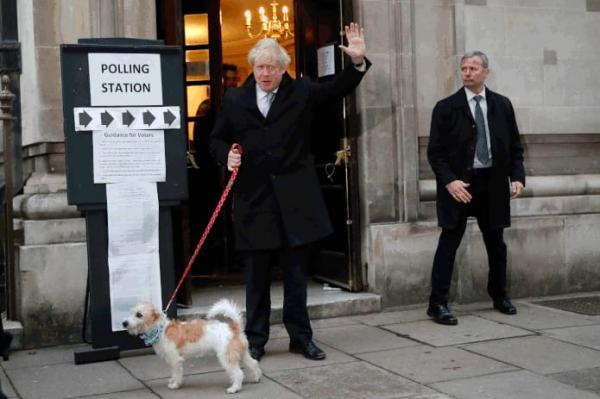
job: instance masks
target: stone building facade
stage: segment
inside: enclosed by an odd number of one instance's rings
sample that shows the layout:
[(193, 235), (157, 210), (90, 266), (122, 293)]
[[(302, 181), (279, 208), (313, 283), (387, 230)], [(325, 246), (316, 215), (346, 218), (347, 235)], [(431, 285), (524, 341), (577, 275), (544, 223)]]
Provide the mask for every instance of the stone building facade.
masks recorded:
[[(505, 232), (509, 251), (509, 286), (513, 297), (534, 296), (600, 289), (600, 174), (600, 168), (600, 57), (600, 48), (595, 41), (600, 34), (600, 3), (596, 0), (353, 0), (354, 18), (365, 27), (368, 53), (374, 64), (356, 93), (360, 120), (358, 144), (359, 165), (362, 261), (367, 290), (381, 294), (384, 306), (426, 302), (430, 271), (439, 231), (435, 222), (434, 179), (425, 157), (431, 111), (435, 102), (460, 88), (459, 58), (466, 50), (483, 50), (490, 58), (492, 72), (488, 85), (513, 100), (526, 149), (527, 187), (523, 198), (513, 201), (513, 227)], [(59, 46), (84, 37), (120, 37), (156, 38), (156, 0), (18, 0), (18, 23), (22, 54), (21, 99), (24, 174), (28, 177), (23, 194), (14, 200), (22, 240), (18, 247), (18, 319), (23, 324), (25, 345), (40, 345), (79, 340), (87, 273), (85, 223), (75, 208), (67, 204), (63, 138)], [(470, 222), (457, 258), (453, 299), (462, 302), (486, 300), (487, 262), (483, 244), (475, 224)]]

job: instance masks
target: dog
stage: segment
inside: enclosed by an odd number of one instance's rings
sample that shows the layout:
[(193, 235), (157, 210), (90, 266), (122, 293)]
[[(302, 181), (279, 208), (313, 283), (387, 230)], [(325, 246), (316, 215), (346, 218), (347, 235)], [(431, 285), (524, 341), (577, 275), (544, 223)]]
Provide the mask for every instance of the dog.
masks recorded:
[(257, 361), (250, 356), (248, 349), (249, 345), (243, 330), (243, 322), (240, 309), (237, 305), (226, 299), (222, 299), (214, 304), (208, 312), (206, 319), (197, 319), (186, 322), (171, 320), (153, 305), (147, 303), (136, 306), (129, 317), (122, 324), (129, 334), (142, 338), (147, 345), (152, 345), (156, 354), (168, 363), (171, 369), (171, 376), (168, 383), (168, 389), (178, 389), (183, 383), (183, 362), (190, 357), (199, 357), (210, 353), (214, 353), (230, 379), (231, 385), (227, 388), (226, 393), (235, 393), (241, 390), (244, 374), (240, 366), (244, 366), (248, 374), (250, 381), (258, 382), (263, 374)]

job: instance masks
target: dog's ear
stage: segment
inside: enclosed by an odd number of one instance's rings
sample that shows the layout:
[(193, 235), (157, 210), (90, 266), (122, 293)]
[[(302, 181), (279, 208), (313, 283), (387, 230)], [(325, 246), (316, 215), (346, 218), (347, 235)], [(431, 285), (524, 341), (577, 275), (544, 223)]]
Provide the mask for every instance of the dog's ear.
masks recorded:
[(154, 323), (159, 320), (161, 315), (159, 311), (159, 310), (154, 307), (152, 307), (152, 310), (150, 315), (150, 319), (152, 323)]

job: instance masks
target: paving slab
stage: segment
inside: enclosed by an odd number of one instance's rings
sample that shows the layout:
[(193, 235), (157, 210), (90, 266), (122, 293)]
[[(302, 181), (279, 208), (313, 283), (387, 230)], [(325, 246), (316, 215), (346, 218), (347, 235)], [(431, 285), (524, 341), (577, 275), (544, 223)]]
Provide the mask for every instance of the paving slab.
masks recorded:
[(564, 341), (584, 346), (595, 349), (600, 350), (600, 325), (595, 325), (591, 326), (586, 326), (566, 328), (556, 329), (545, 331), (544, 334), (545, 335)]
[(429, 319), (426, 313), (425, 306), (421, 309), (414, 309), (402, 311), (396, 311), (377, 313), (359, 316), (355, 316), (352, 318), (363, 324), (374, 326), (386, 325), (425, 320)]
[(352, 399), (365, 399), (408, 398), (413, 399), (436, 398), (440, 399), (448, 397), (416, 383), (365, 362), (354, 362), (338, 365), (330, 365), (299, 370), (283, 371), (270, 374), (271, 378), (305, 398)]
[(304, 358), (302, 355), (289, 352), (289, 339), (270, 339), (265, 348), (266, 353), (261, 360), (260, 367), (268, 376), (270, 372), (291, 369), (296, 369), (310, 367), (316, 367), (330, 364), (334, 364), (355, 361), (354, 358), (316, 340), (318, 346), (326, 352), (327, 356), (326, 360), (315, 361)]
[(204, 398), (217, 399), (221, 398), (250, 399), (299, 399), (299, 396), (268, 378), (263, 377), (259, 383), (244, 383), (241, 391), (233, 395), (226, 393), (226, 389), (229, 385), (229, 380), (225, 373), (218, 372), (195, 375), (186, 377), (183, 386), (176, 390), (171, 390), (167, 388), (168, 379), (161, 379), (148, 382), (149, 388), (159, 396), (164, 399), (193, 399)]
[[(159, 357), (155, 355), (145, 355), (132, 357), (122, 358), (117, 361), (137, 378), (144, 381), (162, 378), (168, 378), (170, 375), (170, 370), (167, 364)], [(189, 375), (222, 370), (222, 368), (214, 355), (209, 355), (205, 357), (189, 359), (184, 363), (184, 375)]]
[(156, 399), (161, 397), (153, 393), (147, 389), (143, 389), (145, 390), (125, 391), (111, 394), (103, 395), (85, 396), (76, 398), (73, 399)]
[(517, 338), (467, 345), (463, 348), (469, 351), (493, 358), (515, 366), (543, 374), (548, 374), (566, 371), (600, 366), (600, 352), (568, 343), (541, 336), (532, 336), (528, 337)]
[(458, 399), (571, 399), (598, 399), (598, 396), (590, 392), (586, 392), (543, 376), (537, 375), (528, 371), (518, 371), (458, 380), (434, 384), (433, 387)]
[(575, 387), (582, 390), (594, 392), (600, 396), (600, 368), (592, 368), (588, 369), (577, 370), (554, 374), (548, 376), (558, 381)]
[(6, 370), (7, 374), (21, 398), (26, 399), (60, 399), (97, 394), (103, 394), (140, 389), (145, 387), (115, 361), (81, 365), (77, 366), (73, 364), (58, 364)]
[(17, 394), (16, 394), (5, 373), (4, 370), (0, 370), (0, 384), (1, 390), (7, 398), (12, 398), (17, 397)]
[(7, 370), (25, 367), (40, 366), (67, 363), (74, 364), (74, 352), (83, 349), (89, 348), (89, 345), (71, 345), (69, 346), (60, 346), (47, 348), (26, 350), (11, 352), (9, 362), (2, 362), (2, 367)]
[(450, 347), (434, 348), (424, 345), (419, 346), (357, 355), (358, 357), (371, 363), (417, 382), (427, 384), (437, 382), (515, 370), (515, 367), (457, 348)]
[(346, 317), (341, 317), (322, 319), (311, 321), (312, 328), (315, 330), (318, 330), (326, 328), (335, 327), (354, 325), (361, 324), (351, 316)]
[(430, 320), (384, 326), (384, 328), (417, 341), (438, 347), (499, 339), (504, 338), (531, 335), (530, 331), (524, 330), (474, 316), (465, 316), (459, 318), (459, 324), (455, 326), (448, 326), (437, 324)]
[(591, 317), (539, 306), (532, 306), (515, 303), (519, 312), (515, 315), (505, 315), (499, 312), (490, 310), (478, 312), (477, 316), (509, 325), (535, 331), (539, 331), (547, 329), (588, 325), (598, 324), (598, 321)]
[(415, 341), (400, 337), (396, 334), (383, 330), (379, 328), (365, 325), (351, 325), (320, 330), (318, 334), (318, 341), (324, 343), (345, 353), (350, 354), (378, 351), (417, 345), (419, 344)]

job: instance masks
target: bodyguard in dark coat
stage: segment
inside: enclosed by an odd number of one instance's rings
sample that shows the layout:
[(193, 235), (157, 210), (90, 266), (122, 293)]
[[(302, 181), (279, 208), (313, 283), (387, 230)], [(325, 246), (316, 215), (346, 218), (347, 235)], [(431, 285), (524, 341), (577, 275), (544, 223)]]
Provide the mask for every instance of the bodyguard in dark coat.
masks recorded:
[(436, 177), (438, 223), (442, 230), (434, 260), (432, 274), (432, 290), (427, 314), (440, 324), (457, 324), (457, 320), (448, 309), (447, 301), (456, 253), (465, 230), (468, 216), (475, 216), (483, 236), (489, 261), (488, 292), (496, 309), (505, 314), (516, 314), (516, 309), (508, 297), (506, 290), (506, 272), (507, 252), (503, 237), (503, 229), (510, 226), (510, 198), (520, 196), (525, 183), (523, 160), (523, 150), (513, 108), (509, 99), (488, 89), (483, 83), (489, 73), (487, 56), (479, 51), (465, 54), (461, 61), (461, 76), (465, 86), (451, 96), (438, 102), (433, 110), (429, 143), (427, 152), (429, 161)]
[[(290, 61), (289, 54), (273, 39), (262, 39), (250, 52), (248, 58), (253, 67), (253, 76), (240, 88), (229, 90), (224, 97), (222, 108), (210, 139), (211, 153), (220, 164), (227, 165), (230, 170), (241, 166), (233, 191), (233, 212), (236, 247), (240, 252), (246, 271), (246, 304), (247, 316), (246, 331), (252, 356), (260, 361), (269, 335), (270, 295), (270, 265), (274, 260), (280, 263), (284, 276), (284, 299), (283, 320), (290, 337), (290, 351), (300, 353), (308, 358), (318, 360), (325, 358), (325, 353), (314, 345), (306, 305), (306, 295), (308, 251), (307, 245), (330, 234), (332, 228), (320, 190), (309, 145), (310, 129), (315, 108), (326, 101), (342, 97), (350, 92), (359, 84), (369, 64), (364, 57), (366, 51), (362, 30), (353, 23), (345, 29), (349, 47), (340, 46), (352, 61), (333, 81), (319, 85), (307, 78), (293, 79), (284, 71)], [(239, 143), (244, 150), (241, 156), (230, 149), (233, 143)]]

